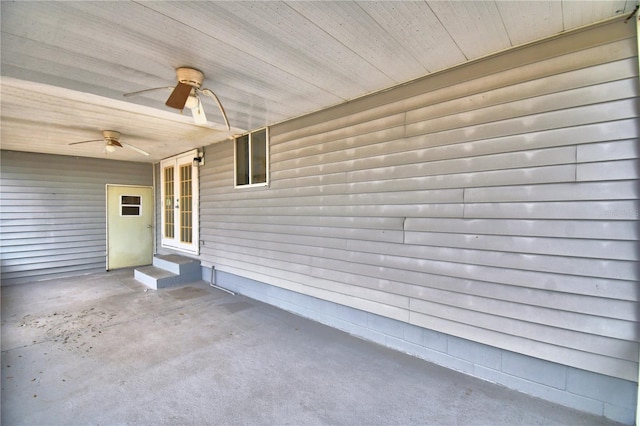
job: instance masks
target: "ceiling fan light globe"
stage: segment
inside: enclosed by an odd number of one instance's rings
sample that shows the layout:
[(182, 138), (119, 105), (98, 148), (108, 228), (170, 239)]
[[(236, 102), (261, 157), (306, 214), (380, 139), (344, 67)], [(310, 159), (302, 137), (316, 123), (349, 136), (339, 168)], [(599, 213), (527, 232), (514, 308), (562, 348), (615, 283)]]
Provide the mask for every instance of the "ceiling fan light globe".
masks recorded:
[(109, 153), (112, 153), (116, 151), (116, 147), (115, 146), (110, 144), (106, 144), (105, 147), (105, 151)]

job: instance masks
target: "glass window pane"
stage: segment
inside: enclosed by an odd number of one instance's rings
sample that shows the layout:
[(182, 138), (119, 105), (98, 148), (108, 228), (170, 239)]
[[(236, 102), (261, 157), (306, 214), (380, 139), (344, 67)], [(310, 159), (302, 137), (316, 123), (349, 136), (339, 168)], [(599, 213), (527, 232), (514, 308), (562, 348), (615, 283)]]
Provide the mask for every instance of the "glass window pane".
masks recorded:
[(236, 185), (244, 185), (249, 184), (249, 154), (248, 145), (249, 137), (247, 134), (236, 139)]
[(141, 196), (123, 195), (121, 197), (121, 204), (132, 205), (140, 205), (141, 203)]
[(164, 169), (165, 185), (165, 203), (164, 207), (165, 215), (165, 221), (164, 234), (166, 238), (174, 238), (174, 167), (168, 167)]
[(140, 207), (138, 206), (122, 206), (121, 209), (121, 215), (124, 216), (140, 216)]
[(267, 163), (266, 129), (252, 133), (251, 138), (251, 161), (252, 173), (251, 183), (266, 183)]
[(192, 168), (191, 164), (180, 166), (180, 178), (181, 192), (179, 209), (180, 207), (180, 241), (186, 243), (191, 243), (193, 239), (192, 237), (193, 233), (191, 220), (192, 216), (192, 200), (193, 196), (192, 191)]

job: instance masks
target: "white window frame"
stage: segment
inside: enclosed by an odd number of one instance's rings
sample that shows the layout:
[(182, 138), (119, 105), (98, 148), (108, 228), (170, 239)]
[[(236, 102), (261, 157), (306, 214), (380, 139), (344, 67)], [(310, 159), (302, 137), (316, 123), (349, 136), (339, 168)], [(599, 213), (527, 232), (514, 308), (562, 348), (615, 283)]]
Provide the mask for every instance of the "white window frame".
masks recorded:
[[(119, 216), (122, 217), (142, 217), (143, 214), (142, 207), (143, 200), (141, 195), (127, 194), (121, 194), (120, 197), (120, 207)], [(122, 201), (124, 197), (138, 197), (140, 200), (139, 204), (127, 204), (122, 202)], [(123, 214), (123, 207), (137, 207), (138, 209), (138, 215)]]
[[(265, 127), (234, 137), (234, 187), (237, 188), (262, 187), (269, 186), (270, 178), (270, 142), (269, 127)], [(251, 153), (252, 145), (252, 135), (263, 131), (265, 132), (265, 153), (266, 157), (265, 172), (266, 174), (264, 182), (253, 183), (252, 181), (252, 151)], [(248, 136), (248, 151), (249, 163), (247, 169), (248, 173), (249, 183), (245, 184), (238, 184), (238, 172), (237, 168), (238, 164), (237, 139)]]

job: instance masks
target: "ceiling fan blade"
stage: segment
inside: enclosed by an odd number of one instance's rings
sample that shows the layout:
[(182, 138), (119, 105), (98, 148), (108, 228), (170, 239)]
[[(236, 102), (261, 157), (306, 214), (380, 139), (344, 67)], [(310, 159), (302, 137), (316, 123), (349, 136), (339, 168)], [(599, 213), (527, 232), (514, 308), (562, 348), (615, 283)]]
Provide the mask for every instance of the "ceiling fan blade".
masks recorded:
[(147, 156), (151, 155), (149, 153), (133, 145), (126, 143), (122, 143), (123, 146), (134, 150), (138, 152), (143, 155)]
[(167, 106), (181, 110), (183, 109), (190, 94), (193, 87), (185, 83), (179, 82), (165, 103)]
[(110, 141), (112, 146), (113, 145), (120, 147), (124, 147), (123, 146), (119, 141), (111, 139), (113, 140)]
[(93, 142), (104, 142), (104, 140), (102, 139), (97, 139), (95, 140), (91, 140), (76, 142), (70, 143), (67, 145), (73, 145), (86, 143)]
[(133, 96), (148, 92), (153, 91), (164, 89), (166, 90), (169, 89), (174, 89), (174, 87), (172, 86), (166, 86), (164, 87), (159, 87), (147, 89), (142, 90), (128, 93), (126, 93), (122, 96), (126, 97)]
[(195, 124), (206, 124), (207, 120), (202, 103), (198, 96), (198, 104), (196, 107), (192, 108), (191, 109)]
[(213, 91), (209, 89), (205, 89), (201, 90), (201, 92), (206, 95), (212, 98), (217, 104), (221, 112), (223, 118), (225, 122), (228, 131), (229, 129), (230, 131), (230, 126), (227, 117), (226, 113), (220, 101)]

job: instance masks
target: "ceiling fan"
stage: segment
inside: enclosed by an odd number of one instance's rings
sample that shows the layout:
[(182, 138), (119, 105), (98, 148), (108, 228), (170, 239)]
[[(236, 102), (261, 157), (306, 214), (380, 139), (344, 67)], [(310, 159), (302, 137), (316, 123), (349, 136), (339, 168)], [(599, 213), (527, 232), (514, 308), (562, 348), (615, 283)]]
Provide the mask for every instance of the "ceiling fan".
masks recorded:
[(69, 143), (69, 145), (73, 145), (86, 143), (93, 142), (104, 142), (105, 144), (104, 149), (106, 153), (114, 152), (119, 148), (127, 147), (136, 151), (143, 155), (147, 156), (151, 155), (149, 153), (133, 145), (124, 143), (119, 141), (120, 133), (116, 131), (110, 130), (102, 130), (103, 139), (99, 139), (91, 140)]
[(202, 83), (205, 77), (203, 73), (196, 69), (188, 67), (181, 67), (176, 69), (176, 74), (178, 83), (175, 87), (167, 86), (148, 89), (124, 94), (125, 97), (132, 96), (151, 91), (166, 89), (174, 89), (165, 103), (169, 107), (182, 110), (186, 107), (191, 109), (195, 124), (203, 124), (207, 123), (201, 99), (201, 94), (211, 98), (215, 101), (219, 108), (228, 131), (230, 128), (226, 113), (219, 99), (214, 92), (207, 88), (201, 89)]

